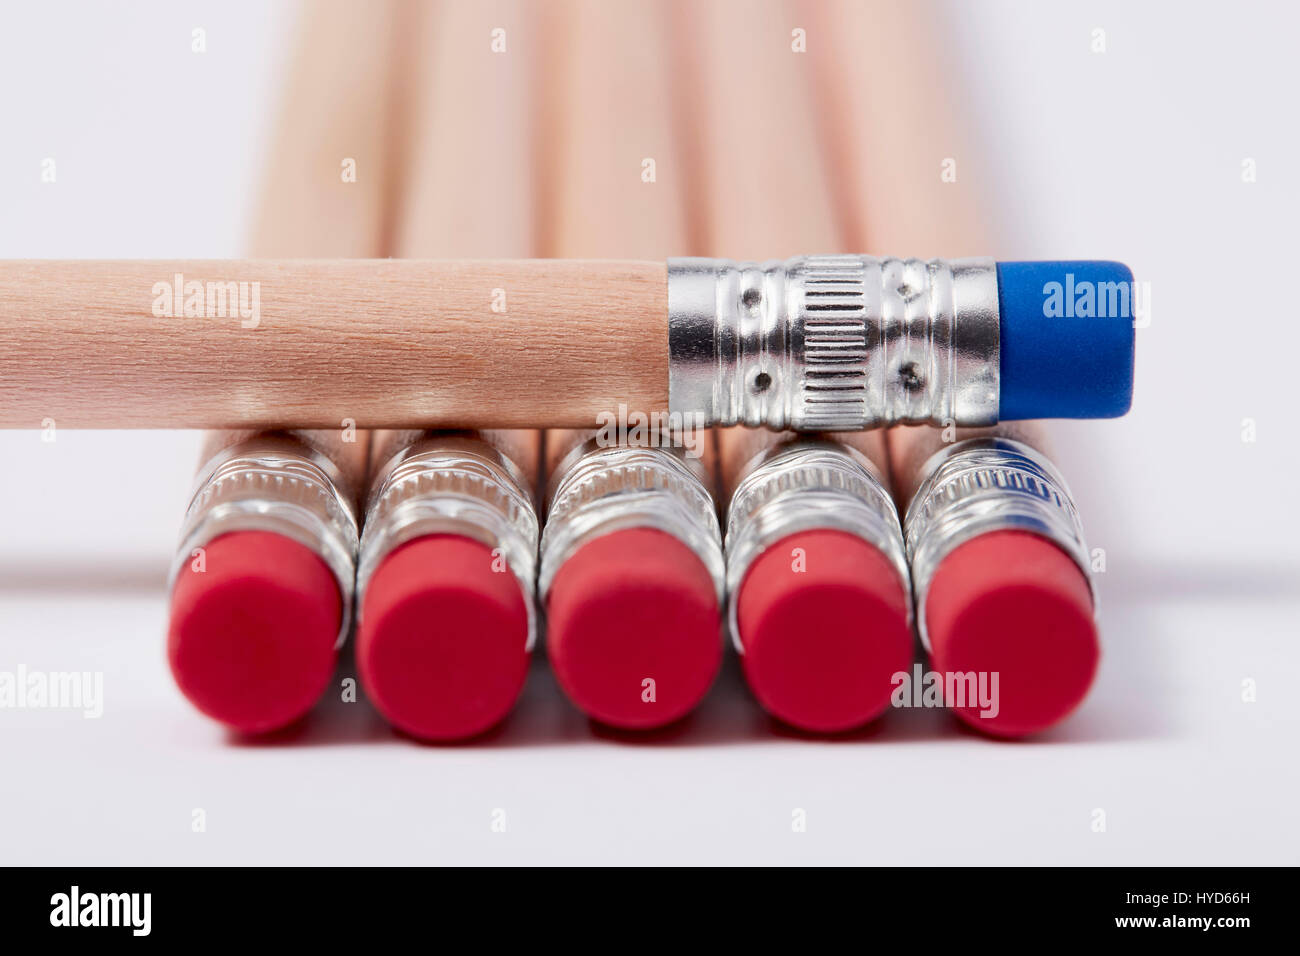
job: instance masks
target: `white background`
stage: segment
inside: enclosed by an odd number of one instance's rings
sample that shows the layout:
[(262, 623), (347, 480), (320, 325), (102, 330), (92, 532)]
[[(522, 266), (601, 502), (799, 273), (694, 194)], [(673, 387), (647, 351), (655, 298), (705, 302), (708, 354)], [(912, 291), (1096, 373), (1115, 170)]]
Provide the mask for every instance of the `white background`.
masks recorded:
[[(1090, 546), (1106, 548), (1108, 569), (1099, 579), (1105, 659), (1095, 691), (1073, 720), (1034, 742), (1002, 744), (975, 737), (938, 712), (902, 711), (851, 740), (804, 741), (774, 727), (749, 699), (733, 664), (696, 717), (669, 737), (640, 743), (599, 734), (567, 704), (539, 664), (513, 717), (488, 740), (456, 748), (428, 748), (394, 736), (367, 705), (326, 702), (303, 728), (270, 744), (239, 742), (192, 711), (172, 685), (164, 658), (166, 569), (198, 452), (196, 433), (60, 433), (52, 444), (33, 431), (0, 432), (0, 669), (103, 670), (106, 712), (98, 722), (56, 711), (0, 711), (0, 860), (11, 863), (474, 862), (1300, 863), (1298, 788), (1300, 562), (1294, 394), (1300, 374), (1296, 305), (1300, 156), (1295, 107), (1300, 16), (1290, 3), (954, 3), (949, 30), (1000, 179), (993, 184), (1016, 227), (1006, 257), (1120, 258), (1152, 286), (1152, 326), (1139, 332), (1135, 411), (1120, 422), (1061, 423), (1054, 444), (1085, 518)], [(296, 14), (280, 2), (47, 2), (0, 7), (0, 257), (238, 257)], [(207, 54), (190, 53), (192, 27), (207, 28)], [(1089, 53), (1093, 27), (1106, 29), (1108, 52)], [(489, 831), (493, 808), (508, 811), (507, 833)], [(56, 159), (57, 184), (41, 184), (41, 161)], [(791, 833), (792, 809), (807, 811), (808, 832)], [(207, 811), (207, 833), (190, 832), (194, 807)], [(1242, 183), (1242, 159), (1255, 159), (1259, 181)], [(1093, 808), (1106, 810), (1107, 832), (1091, 831)], [(1245, 678), (1257, 681), (1258, 702), (1241, 701)], [(1245, 418), (1257, 425), (1256, 442), (1242, 442)]]

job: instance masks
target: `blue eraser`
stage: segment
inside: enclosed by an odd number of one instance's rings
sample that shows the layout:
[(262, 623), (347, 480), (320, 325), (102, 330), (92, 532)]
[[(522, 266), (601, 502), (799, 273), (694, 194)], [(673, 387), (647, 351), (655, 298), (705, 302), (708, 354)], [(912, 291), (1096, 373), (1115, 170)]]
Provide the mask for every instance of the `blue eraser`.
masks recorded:
[(1122, 263), (1105, 261), (998, 262), (1000, 325), (1000, 420), (1044, 418), (1106, 418), (1124, 415), (1131, 406), (1133, 385), (1135, 288), (1131, 271)]

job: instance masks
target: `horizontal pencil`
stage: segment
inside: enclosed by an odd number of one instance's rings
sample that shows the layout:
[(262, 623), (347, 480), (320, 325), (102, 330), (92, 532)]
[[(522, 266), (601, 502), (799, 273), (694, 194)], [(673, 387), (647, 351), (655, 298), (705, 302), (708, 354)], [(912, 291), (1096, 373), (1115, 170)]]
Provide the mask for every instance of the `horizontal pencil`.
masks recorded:
[(697, 426), (743, 424), (806, 430), (857, 429), (904, 423), (975, 426), (1022, 418), (1112, 417), (1128, 410), (1132, 386), (1131, 272), (1114, 262), (995, 263), (990, 259), (925, 260), (822, 254), (759, 264), (688, 258), (656, 262), (605, 260), (348, 260), (0, 261), (0, 427), (151, 427), (196, 428), (356, 427), (599, 427), (615, 414), (684, 416)]

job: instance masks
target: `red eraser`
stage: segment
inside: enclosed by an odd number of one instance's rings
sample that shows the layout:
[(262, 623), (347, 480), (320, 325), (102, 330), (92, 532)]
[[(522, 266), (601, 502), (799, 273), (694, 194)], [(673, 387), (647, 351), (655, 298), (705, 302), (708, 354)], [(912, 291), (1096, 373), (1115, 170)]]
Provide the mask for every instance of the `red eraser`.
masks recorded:
[(548, 597), (548, 652), (556, 678), (575, 705), (594, 720), (624, 729), (648, 729), (667, 725), (691, 711), (705, 695), (721, 664), (720, 613), (713, 582), (705, 565), (677, 537), (649, 528), (632, 528), (603, 535), (583, 545), (558, 569)]
[(934, 670), (942, 674), (955, 672), (998, 675), (996, 716), (981, 716), (994, 710), (975, 701), (953, 709), (966, 723), (986, 733), (1013, 738), (1044, 730), (1066, 717), (1084, 698), (1094, 678), (1100, 654), (1090, 589), (1082, 569), (1063, 551), (1045, 538), (1026, 532), (998, 530), (965, 542), (942, 560), (932, 580), (926, 600), (925, 612)]
[(357, 632), (356, 655), (359, 675), (370, 700), (391, 724), (414, 737), (438, 741), (465, 739), (490, 729), (510, 712), (522, 689), (528, 670), (528, 617), (525, 597), (513, 572), (487, 545), (457, 534), (427, 535), (402, 544), (383, 559), (367, 584)]
[(278, 533), (240, 530), (222, 535), (206, 544), (200, 571), (191, 560), (178, 577), (171, 598), (168, 652), (172, 673), (182, 692), (204, 713), (247, 734), (281, 729), (306, 713), (323, 694), (336, 664), (336, 642), (341, 623), (342, 603), (336, 580), (323, 560), (307, 547)]
[(766, 549), (749, 568), (735, 598), (743, 669), (752, 691), (768, 713), (800, 729), (823, 733), (845, 731), (870, 721), (889, 706), (895, 673), (907, 673), (913, 661), (913, 638), (907, 614), (907, 593), (897, 570), (879, 549), (855, 535), (843, 531), (824, 529), (791, 534)]

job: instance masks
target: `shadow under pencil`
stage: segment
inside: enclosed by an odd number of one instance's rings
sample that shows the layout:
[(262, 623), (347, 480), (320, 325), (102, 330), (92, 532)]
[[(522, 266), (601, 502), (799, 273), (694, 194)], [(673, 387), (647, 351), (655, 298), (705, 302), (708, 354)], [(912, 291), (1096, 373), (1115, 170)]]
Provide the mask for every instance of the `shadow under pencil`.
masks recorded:
[[(697, 710), (671, 725), (647, 731), (623, 731), (589, 720), (565, 698), (542, 654), (535, 657), (520, 701), (510, 716), (483, 734), (468, 740), (438, 743), (417, 740), (389, 726), (359, 690), (352, 656), (344, 654), (328, 693), (306, 717), (291, 727), (266, 735), (248, 736), (225, 730), (227, 745), (240, 748), (342, 746), (383, 743), (438, 749), (498, 749), (576, 745), (597, 741), (617, 746), (658, 748), (731, 746), (796, 740), (801, 745), (874, 747), (960, 740), (980, 745), (1027, 747), (1069, 744), (1075, 745), (1170, 736), (1174, 729), (1159, 717), (1163, 708), (1133, 703), (1127, 686), (1109, 678), (1104, 667), (1092, 699), (1069, 720), (1047, 732), (1021, 740), (1003, 740), (979, 734), (942, 707), (893, 708), (864, 728), (833, 735), (808, 733), (789, 726), (765, 713), (749, 691), (736, 656), (728, 653), (714, 687)], [(1121, 660), (1115, 669), (1128, 670)]]

